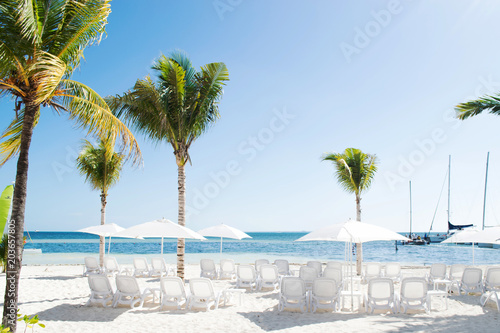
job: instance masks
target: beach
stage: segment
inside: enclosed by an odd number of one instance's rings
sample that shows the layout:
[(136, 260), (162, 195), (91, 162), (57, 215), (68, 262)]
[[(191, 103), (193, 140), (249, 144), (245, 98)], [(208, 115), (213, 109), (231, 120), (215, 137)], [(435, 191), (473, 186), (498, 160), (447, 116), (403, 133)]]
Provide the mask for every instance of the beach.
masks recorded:
[[(497, 332), (500, 314), (491, 303), (483, 308), (479, 305), (479, 295), (468, 296), (452, 294), (448, 299), (448, 310), (439, 299), (432, 298), (432, 310), (428, 315), (423, 311), (411, 311), (407, 314), (395, 314), (377, 309), (374, 314), (367, 314), (362, 306), (358, 309), (355, 301), (354, 312), (350, 311), (349, 298), (341, 312), (333, 313), (323, 310), (317, 313), (301, 313), (295, 310), (278, 311), (278, 292), (266, 291), (247, 291), (242, 296), (242, 302), (240, 306), (237, 295), (227, 304), (209, 312), (202, 310), (178, 310), (169, 308), (159, 309), (159, 304), (145, 303), (143, 308), (133, 309), (129, 307), (105, 308), (99, 305), (85, 306), (90, 294), (87, 278), (82, 276), (84, 265), (31, 265), (22, 267), (20, 283), (19, 307), (22, 314), (37, 314), (46, 328), (35, 328), (36, 332), (188, 332), (196, 331), (223, 332), (321, 332), (329, 331), (342, 332), (467, 332), (475, 331), (486, 332)], [(416, 276), (424, 276), (429, 270), (428, 266), (411, 265), (403, 267), (403, 277)], [(159, 288), (159, 278), (137, 278), (142, 291), (145, 287)], [(200, 270), (198, 264), (188, 264), (186, 268), (186, 280), (199, 276)], [(235, 283), (227, 280), (214, 280), (215, 291), (233, 287)], [(0, 275), (0, 288), (5, 289), (5, 274)], [(399, 293), (399, 284), (395, 284), (395, 291)], [(111, 284), (115, 288), (114, 278), (110, 278)], [(298, 269), (299, 265), (292, 265), (291, 269)], [(19, 323), (19, 329), (24, 328), (24, 323)], [(479, 266), (484, 270), (487, 266)], [(365, 291), (367, 285), (362, 285)]]

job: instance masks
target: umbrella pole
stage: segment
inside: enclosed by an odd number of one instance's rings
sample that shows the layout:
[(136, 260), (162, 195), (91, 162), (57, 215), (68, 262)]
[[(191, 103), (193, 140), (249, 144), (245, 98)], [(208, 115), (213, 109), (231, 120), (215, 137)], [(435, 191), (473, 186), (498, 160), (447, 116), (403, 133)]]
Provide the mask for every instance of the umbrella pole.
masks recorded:
[(163, 236), (161, 239), (161, 255), (163, 258)]
[(474, 264), (474, 260), (475, 262), (474, 258), (475, 260), (474, 256), (475, 258), (474, 253), (474, 242), (472, 242), (472, 251), (473, 261), (473, 266)]
[(222, 255), (222, 245), (223, 239), (221, 236), (220, 248), (220, 252)]
[(353, 270), (352, 266), (353, 258), (352, 249), (352, 244), (353, 243), (349, 242), (350, 264), (350, 268), (351, 284), (351, 312), (353, 312), (353, 275)]
[(108, 257), (110, 253), (111, 240), (111, 236), (109, 236), (108, 251)]

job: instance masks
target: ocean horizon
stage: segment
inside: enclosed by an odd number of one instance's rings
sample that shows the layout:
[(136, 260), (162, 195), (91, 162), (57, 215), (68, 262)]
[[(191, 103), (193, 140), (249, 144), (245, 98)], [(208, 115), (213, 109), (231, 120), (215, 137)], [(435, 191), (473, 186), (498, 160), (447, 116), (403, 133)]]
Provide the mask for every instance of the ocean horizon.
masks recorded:
[[(216, 260), (223, 258), (229, 258), (241, 263), (251, 263), (257, 259), (264, 258), (271, 260), (283, 258), (295, 263), (304, 263), (309, 260), (334, 261), (343, 261), (348, 250), (344, 242), (294, 242), (308, 232), (247, 232), (253, 238), (244, 240), (223, 239), (223, 253), (220, 255), (220, 238), (207, 237), (207, 241), (186, 240), (186, 263), (198, 263), (201, 258), (212, 258)], [(97, 256), (99, 249), (99, 236), (80, 232), (50, 231), (24, 232), (27, 237), (26, 249), (41, 249), (42, 253), (33, 253), (25, 252), (23, 259), (23, 264), (31, 265), (48, 264), (82, 264), (85, 256)], [(450, 265), (459, 263), (468, 265), (472, 264), (472, 245), (436, 244), (431, 244), (423, 246), (398, 245), (396, 250), (395, 241), (375, 241), (363, 243), (363, 262), (398, 262), (409, 265), (425, 265), (440, 262)], [(160, 255), (161, 247), (161, 238), (138, 239), (112, 238), (110, 256), (115, 256), (123, 263), (131, 263), (134, 256), (154, 257)], [(500, 260), (500, 253), (498, 249), (476, 247), (474, 249), (474, 263), (483, 265), (498, 264)], [(175, 264), (176, 256), (176, 239), (164, 239), (164, 246), (163, 251), (165, 259), (171, 264)], [(109, 237), (106, 241), (106, 253), (107, 255)], [(425, 233), (415, 233), (421, 236)]]

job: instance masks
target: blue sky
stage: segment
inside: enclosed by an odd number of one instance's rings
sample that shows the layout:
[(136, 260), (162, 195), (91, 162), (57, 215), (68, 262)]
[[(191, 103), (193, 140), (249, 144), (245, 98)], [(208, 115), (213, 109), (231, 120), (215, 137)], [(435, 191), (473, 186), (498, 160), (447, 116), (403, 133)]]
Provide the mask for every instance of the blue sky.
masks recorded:
[[(356, 217), (354, 196), (343, 191), (336, 182), (332, 165), (321, 161), (322, 154), (354, 147), (378, 156), (381, 165), (371, 189), (362, 196), (362, 220), (398, 231), (409, 231), (409, 209), (408, 180), (412, 181), (414, 231), (428, 231), (448, 165), (448, 156), (452, 155), (452, 222), (481, 224), (486, 154), (491, 152), (486, 225), (500, 225), (500, 212), (494, 210), (500, 199), (500, 146), (498, 142), (499, 117), (484, 115), (462, 122), (453, 118), (453, 105), (472, 98), (500, 91), (500, 45), (497, 41), (500, 10), (494, 1), (375, 1), (357, 2), (333, 1), (159, 1), (113, 1), (105, 40), (85, 51), (85, 61), (73, 78), (90, 86), (103, 96), (122, 93), (131, 88), (136, 80), (150, 74), (151, 63), (161, 55), (178, 49), (186, 51), (196, 67), (212, 62), (225, 62), (231, 75), (220, 106), (221, 118), (191, 149), (192, 166), (186, 166), (187, 182), (188, 227), (196, 230), (222, 222), (247, 231), (293, 231), (310, 230)], [(51, 109), (44, 109), (31, 146), (26, 222), (28, 230), (73, 230), (100, 223), (99, 193), (91, 190), (76, 170), (74, 161), (86, 132), (77, 129), (65, 115), (57, 116)], [(107, 220), (125, 227), (162, 217), (177, 221), (177, 169), (171, 147), (165, 144), (155, 146), (141, 135), (137, 134), (144, 160), (142, 168), (124, 167), (120, 181), (108, 194)], [(4, 128), (13, 117), (13, 101), (4, 98), (0, 103), (0, 123)], [(0, 184), (8, 185), (15, 177), (16, 160), (12, 160), (0, 169)], [(446, 196), (444, 192), (434, 226), (435, 231), (446, 230)]]

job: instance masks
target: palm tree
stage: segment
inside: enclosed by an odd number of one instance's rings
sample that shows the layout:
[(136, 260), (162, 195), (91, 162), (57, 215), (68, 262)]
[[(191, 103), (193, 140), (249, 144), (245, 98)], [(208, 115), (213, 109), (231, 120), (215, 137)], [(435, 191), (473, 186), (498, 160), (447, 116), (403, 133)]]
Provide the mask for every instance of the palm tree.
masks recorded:
[[(118, 182), (124, 159), (124, 155), (110, 150), (108, 145), (101, 141), (98, 147), (94, 147), (89, 141), (84, 140), (83, 148), (77, 159), (77, 167), (81, 175), (86, 177), (86, 181), (90, 184), (92, 189), (97, 190), (101, 190), (101, 225), (105, 224), (106, 209), (108, 189)], [(99, 255), (100, 265), (103, 266), (105, 238), (101, 235), (100, 240)]]
[[(169, 142), (173, 149), (178, 169), (178, 223), (185, 227), (185, 165), (190, 160), (189, 149), (194, 141), (204, 133), (219, 117), (218, 105), (223, 93), (223, 87), (228, 78), (228, 72), (225, 63), (211, 63), (201, 67), (201, 71), (197, 72), (186, 55), (180, 52), (174, 52), (168, 57), (162, 55), (154, 64), (152, 68), (157, 74), (157, 82), (153, 81), (150, 76), (137, 80), (133, 89), (120, 96), (109, 98), (108, 102), (116, 114), (156, 143), (164, 141)], [(184, 239), (179, 239), (177, 246), (177, 272), (179, 277), (184, 278), (184, 256), (185, 246)]]
[[(333, 153), (324, 155), (323, 160), (332, 161), (336, 169), (337, 180), (343, 189), (351, 193), (355, 193), (356, 205), (357, 221), (361, 221), (361, 194), (367, 190), (368, 190), (372, 183), (375, 174), (377, 170), (377, 157), (374, 155), (367, 154), (358, 149), (352, 148), (348, 148), (342, 153)], [(356, 249), (357, 275), (361, 275), (362, 255), (362, 244), (357, 242)]]
[(13, 157), (18, 156), (15, 186), (12, 205), (11, 222), (14, 226), (14, 234), (15, 244), (13, 266), (9, 266), (4, 303), (3, 324), (15, 332), (19, 279), (22, 262), (22, 245), (27, 187), (28, 157), (33, 130), (39, 120), (42, 107), (51, 107), (59, 113), (65, 113), (81, 127), (88, 129), (88, 133), (107, 139), (108, 145), (113, 146), (116, 139), (121, 138), (123, 149), (136, 158), (140, 157), (140, 151), (135, 139), (127, 127), (114, 116), (105, 102), (98, 94), (84, 84), (71, 80), (71, 74), (79, 66), (85, 47), (100, 42), (110, 11), (110, 0), (30, 0), (2, 0), (0, 4), (0, 96), (11, 95), (15, 100), (15, 117), (0, 137), (0, 166)]
[(489, 111), (490, 114), (500, 115), (500, 93), (495, 96), (486, 96), (470, 101), (458, 104), (455, 108), (457, 114), (457, 118), (464, 120), (470, 117), (480, 114), (484, 111)]

